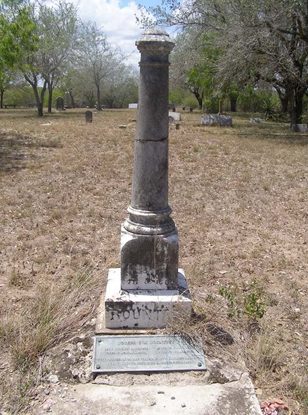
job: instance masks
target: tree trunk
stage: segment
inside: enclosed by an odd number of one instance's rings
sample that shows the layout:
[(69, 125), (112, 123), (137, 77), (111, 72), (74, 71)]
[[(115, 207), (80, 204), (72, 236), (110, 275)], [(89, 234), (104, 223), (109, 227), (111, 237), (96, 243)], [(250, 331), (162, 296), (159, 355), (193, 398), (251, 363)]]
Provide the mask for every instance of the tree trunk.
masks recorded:
[(33, 75), (32, 73), (33, 79), (31, 79), (27, 74), (23, 74), (26, 81), (30, 84), (33, 90), (36, 102), (37, 109), (38, 115), (39, 117), (43, 116), (43, 115), (44, 95), (46, 90), (47, 83), (45, 80), (40, 94), (39, 95), (38, 85), (38, 80), (37, 75), (33, 73)]
[(194, 87), (191, 87), (190, 90), (190, 92), (194, 95), (198, 102), (198, 106), (201, 111), (203, 107), (203, 93), (201, 94), (199, 93), (199, 89)]
[(303, 105), (303, 100), (305, 91), (302, 89), (298, 90), (294, 90), (292, 98), (291, 113), (291, 127), (292, 129), (296, 129), (296, 124), (300, 124), (302, 123)]
[(52, 101), (53, 91), (53, 87), (52, 83), (48, 83), (48, 113), (51, 113), (52, 111)]
[(102, 110), (101, 103), (100, 88), (99, 84), (96, 85), (97, 89), (97, 110), (100, 111)]
[(3, 103), (4, 93), (4, 89), (1, 89), (0, 92), (0, 108), (3, 109)]
[(43, 117), (43, 112), (44, 98), (47, 85), (47, 83), (45, 80), (43, 86), (41, 90), (41, 95), (40, 93), (41, 97), (39, 98), (41, 98), (42, 114)]
[(31, 85), (33, 89), (36, 101), (37, 106), (38, 116), (41, 117), (43, 116), (43, 112), (44, 96), (46, 88), (46, 82), (44, 82), (44, 84), (42, 88), (40, 95), (39, 92), (37, 84), (33, 84)]
[(41, 102), (39, 93), (38, 89), (37, 84), (31, 84), (34, 94), (36, 102), (37, 109), (38, 115), (39, 116), (43, 116), (43, 106)]
[(69, 90), (69, 95), (71, 100), (71, 104), (72, 108), (75, 108), (76, 106), (74, 99), (74, 97), (72, 91), (73, 90)]
[(201, 111), (202, 109), (203, 104), (203, 100), (202, 98), (198, 92), (194, 92), (194, 94), (198, 102), (198, 106)]
[(230, 102), (230, 108), (231, 112), (236, 112), (237, 110), (237, 98), (239, 97), (232, 95), (229, 96)]
[(283, 96), (279, 96), (280, 100), (281, 108), (281, 113), (286, 114), (288, 112), (289, 102), (289, 96), (287, 95)]

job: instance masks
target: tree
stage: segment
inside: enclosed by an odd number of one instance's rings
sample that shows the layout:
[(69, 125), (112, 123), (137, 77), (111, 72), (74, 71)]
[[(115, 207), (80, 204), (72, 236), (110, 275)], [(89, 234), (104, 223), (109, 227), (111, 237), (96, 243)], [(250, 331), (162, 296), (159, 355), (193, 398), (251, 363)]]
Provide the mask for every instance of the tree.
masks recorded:
[[(199, 29), (200, 33), (213, 32), (217, 34), (217, 45), (222, 52), (217, 68), (220, 79), (230, 82), (235, 80), (239, 83), (256, 82), (260, 80), (266, 81), (278, 90), (282, 99), (290, 102), (291, 127), (301, 122), (303, 110), (303, 97), (307, 90), (308, 30), (308, 2), (303, 0), (265, 0), (261, 2), (254, 0), (241, 1), (235, 0), (196, 0), (190, 3), (171, 0), (166, 2), (166, 6), (152, 9), (157, 21), (169, 24), (179, 24), (185, 27), (193, 26)], [(286, 107), (285, 103), (281, 106)]]
[(0, 5), (0, 70), (5, 70), (5, 68), (12, 68), (21, 61), (25, 54), (33, 52), (37, 47), (37, 37), (35, 33), (35, 24), (31, 18), (30, 8), (27, 6), (23, 6), (22, 2), (14, 2), (3, 1)]
[(3, 105), (4, 93), (7, 88), (9, 84), (9, 79), (8, 72), (4, 71), (0, 71), (0, 109), (3, 109)]
[(110, 108), (116, 108), (127, 107), (130, 102), (134, 102), (138, 101), (138, 77), (136, 72), (133, 68), (129, 66), (125, 66), (123, 63), (119, 62), (115, 67), (113, 72), (109, 75), (103, 84), (103, 89), (104, 95), (103, 102)]
[(44, 5), (40, 5), (38, 19), (37, 23), (40, 29), (41, 36), (40, 37), (39, 59), (41, 63), (41, 73), (42, 77), (46, 83), (48, 91), (48, 112), (51, 113), (52, 103), (52, 95), (53, 91), (64, 71), (64, 67), (73, 56), (73, 49), (76, 38), (77, 28), (77, 9), (71, 4), (60, 0), (53, 8)]
[(31, 55), (37, 48), (38, 39), (36, 33), (36, 26), (31, 17), (31, 10), (29, 6), (24, 5), (24, 1), (3, 1), (0, 5), (0, 107), (3, 108), (3, 100), (4, 92), (8, 85), (12, 71), (19, 67), (27, 55)]
[(46, 89), (49, 91), (48, 111), (51, 112), (52, 92), (62, 73), (63, 67), (70, 57), (70, 52), (74, 43), (74, 36), (76, 32), (77, 14), (75, 7), (61, 0), (53, 6), (47, 6), (42, 3), (34, 2), (27, 6), (15, 5), (16, 2), (6, 2), (14, 4), (13, 6), (7, 5), (0, 17), (0, 50), (0, 71), (3, 72), (3, 66), (13, 67), (23, 73), (25, 79), (32, 87), (36, 102), (39, 117), (43, 115), (43, 106)]
[(78, 37), (77, 50), (77, 61), (84, 71), (88, 73), (95, 86), (96, 94), (96, 105), (98, 110), (102, 110), (101, 95), (102, 83), (112, 72), (116, 64), (117, 55), (115, 50), (113, 50), (107, 41), (106, 36), (102, 30), (97, 27), (95, 23), (88, 23), (81, 25)]
[(173, 86), (185, 86), (195, 97), (198, 103), (199, 109), (203, 108), (206, 102), (208, 107), (212, 107), (213, 101), (218, 101), (222, 95), (222, 91), (216, 76), (216, 68), (220, 53), (219, 47), (217, 48), (215, 40), (216, 35), (210, 32), (201, 34), (193, 28), (187, 28), (176, 38), (176, 46), (172, 58), (171, 77)]

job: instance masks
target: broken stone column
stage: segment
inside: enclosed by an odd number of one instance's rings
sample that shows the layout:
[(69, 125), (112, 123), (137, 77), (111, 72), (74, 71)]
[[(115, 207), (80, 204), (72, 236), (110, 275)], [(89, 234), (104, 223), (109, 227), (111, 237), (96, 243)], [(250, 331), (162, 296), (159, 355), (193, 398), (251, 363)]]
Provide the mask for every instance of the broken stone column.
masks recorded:
[(143, 36), (136, 44), (141, 54), (137, 131), (135, 141), (134, 166), (131, 203), (128, 209), (129, 215), (121, 228), (121, 269), (110, 269), (105, 302), (105, 310), (106, 328), (153, 328), (164, 327), (173, 310), (181, 304), (189, 315), (191, 311), (191, 304), (183, 271), (178, 271), (178, 234), (174, 223), (170, 216), (171, 210), (168, 204), (168, 130), (169, 126), (168, 109), (169, 55), (174, 46), (166, 32), (156, 29), (152, 29), (145, 32)]

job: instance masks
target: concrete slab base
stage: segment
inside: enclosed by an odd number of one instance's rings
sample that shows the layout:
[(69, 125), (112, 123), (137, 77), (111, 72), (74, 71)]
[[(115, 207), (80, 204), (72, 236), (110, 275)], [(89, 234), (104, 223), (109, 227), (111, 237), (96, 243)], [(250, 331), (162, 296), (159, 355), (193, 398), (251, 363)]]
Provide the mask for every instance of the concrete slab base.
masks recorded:
[[(128, 414), (137, 415), (156, 415), (160, 414), (179, 415), (261, 415), (261, 410), (252, 385), (247, 373), (243, 373), (238, 380), (222, 384), (164, 385), (165, 384), (129, 385), (83, 384), (76, 385), (64, 399), (50, 396), (52, 414), (57, 415), (72, 414), (76, 415), (105, 414), (124, 415)], [(34, 414), (42, 414), (47, 412), (39, 408)]]
[(113, 329), (120, 329), (130, 328), (138, 329), (163, 328), (175, 312), (180, 312), (187, 316), (191, 316), (192, 304), (183, 269), (179, 269), (178, 276), (178, 280), (179, 290), (133, 290), (125, 291), (121, 290), (121, 272), (120, 268), (109, 269), (106, 291), (105, 302), (105, 322), (106, 328)]

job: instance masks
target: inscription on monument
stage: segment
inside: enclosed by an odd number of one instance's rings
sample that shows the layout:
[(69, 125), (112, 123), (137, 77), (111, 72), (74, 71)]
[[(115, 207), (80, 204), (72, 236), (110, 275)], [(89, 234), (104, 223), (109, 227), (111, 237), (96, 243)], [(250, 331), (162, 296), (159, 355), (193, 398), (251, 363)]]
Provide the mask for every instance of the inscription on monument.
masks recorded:
[(106, 372), (155, 371), (194, 370), (206, 370), (203, 351), (198, 345), (190, 343), (180, 336), (164, 335), (127, 335), (123, 336), (117, 335), (104, 335), (95, 337), (94, 342), (93, 372)]

